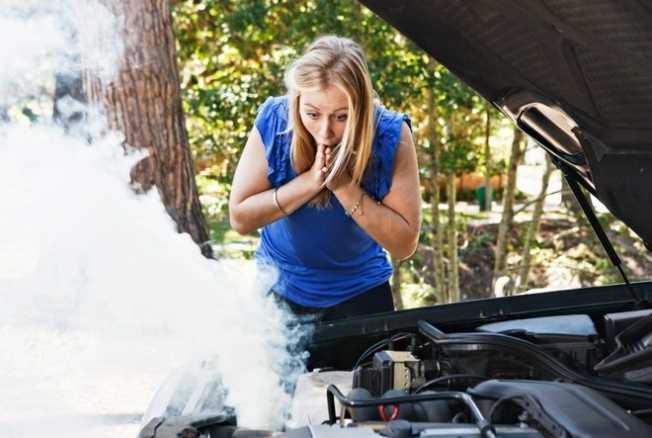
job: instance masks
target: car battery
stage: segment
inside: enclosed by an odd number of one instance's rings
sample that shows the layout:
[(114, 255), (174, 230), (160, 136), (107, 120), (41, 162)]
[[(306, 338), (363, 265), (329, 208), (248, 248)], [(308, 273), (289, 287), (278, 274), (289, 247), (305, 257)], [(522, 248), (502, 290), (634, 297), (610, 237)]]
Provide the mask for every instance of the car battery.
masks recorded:
[(403, 390), (409, 392), (414, 383), (423, 380), (423, 368), (420, 360), (414, 357), (411, 352), (386, 350), (378, 352), (374, 355), (371, 367), (365, 368), (359, 368), (354, 371), (353, 388), (361, 387), (366, 389), (375, 397), (379, 397), (387, 391), (392, 390)]

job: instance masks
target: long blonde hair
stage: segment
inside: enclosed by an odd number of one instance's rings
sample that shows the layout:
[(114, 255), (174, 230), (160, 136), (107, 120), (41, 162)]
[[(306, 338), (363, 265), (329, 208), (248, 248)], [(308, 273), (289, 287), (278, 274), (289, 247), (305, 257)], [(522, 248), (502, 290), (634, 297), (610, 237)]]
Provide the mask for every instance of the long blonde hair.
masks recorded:
[[(350, 39), (331, 35), (318, 38), (307, 49), (304, 54), (290, 65), (285, 74), (285, 84), (288, 90), (289, 112), (289, 126), (292, 131), (291, 152), (292, 165), (298, 174), (309, 169), (314, 161), (317, 147), (313, 138), (301, 121), (299, 105), (299, 101), (302, 91), (323, 91), (331, 85), (339, 87), (347, 96), (348, 106), (347, 122), (340, 145), (336, 148), (334, 160), (326, 180), (330, 181), (344, 171), (350, 171), (355, 184), (360, 184), (371, 155), (374, 132), (374, 93), (364, 53), (361, 47)], [(325, 190), (310, 203), (319, 206), (328, 206), (331, 192)]]

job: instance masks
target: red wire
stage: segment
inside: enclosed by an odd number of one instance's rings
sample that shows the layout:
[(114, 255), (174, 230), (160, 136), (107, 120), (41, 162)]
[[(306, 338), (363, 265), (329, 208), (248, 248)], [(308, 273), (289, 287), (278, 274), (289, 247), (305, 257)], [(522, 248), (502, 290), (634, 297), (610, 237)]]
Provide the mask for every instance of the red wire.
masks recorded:
[(379, 413), (382, 420), (386, 422), (388, 421), (392, 421), (397, 419), (400, 411), (400, 406), (401, 405), (397, 404), (396, 405), (392, 405), (393, 409), (391, 416), (388, 419), (385, 410), (385, 406), (383, 405), (378, 406)]

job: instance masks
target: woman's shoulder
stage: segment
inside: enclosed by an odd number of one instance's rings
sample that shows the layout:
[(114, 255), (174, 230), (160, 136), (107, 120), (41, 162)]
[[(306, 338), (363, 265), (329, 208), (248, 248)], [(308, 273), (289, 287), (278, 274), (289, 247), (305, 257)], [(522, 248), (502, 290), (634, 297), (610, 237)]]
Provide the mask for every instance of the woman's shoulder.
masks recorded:
[(255, 126), (259, 132), (266, 147), (271, 147), (275, 142), (277, 136), (286, 132), (288, 124), (288, 117), (287, 96), (275, 96), (273, 97), (268, 97), (258, 109), (255, 121)]
[(279, 96), (271, 96), (267, 98), (263, 104), (264, 105), (270, 105), (278, 107), (279, 106), (287, 107), (288, 98), (287, 95), (281, 95)]
[(382, 200), (389, 191), (391, 184), (395, 157), (399, 145), (404, 121), (411, 129), (410, 119), (406, 114), (388, 109), (378, 103), (375, 109), (375, 131), (373, 143), (373, 153), (369, 167), (370, 166), (365, 184), (365, 188), (378, 200)]
[(289, 136), (287, 128), (288, 110), (288, 101), (286, 96), (276, 96), (267, 98), (263, 104), (259, 107), (255, 125), (259, 133), (265, 149), (265, 154), (268, 164), (268, 178), (272, 187), (278, 187), (288, 180), (291, 176), (291, 167), (289, 164)]
[(278, 118), (287, 121), (288, 113), (288, 100), (287, 96), (284, 95), (280, 96), (272, 96), (267, 98), (260, 106), (258, 110), (257, 120), (263, 118)]
[(377, 147), (394, 150), (398, 144), (401, 134), (403, 125), (405, 122), (411, 131), (412, 129), (411, 120), (407, 114), (389, 109), (380, 104), (376, 105), (376, 128), (375, 133), (376, 137), (375, 142)]
[(389, 109), (379, 103), (376, 107), (376, 132), (398, 131), (400, 132), (405, 121), (412, 130), (412, 123), (409, 116), (405, 113)]

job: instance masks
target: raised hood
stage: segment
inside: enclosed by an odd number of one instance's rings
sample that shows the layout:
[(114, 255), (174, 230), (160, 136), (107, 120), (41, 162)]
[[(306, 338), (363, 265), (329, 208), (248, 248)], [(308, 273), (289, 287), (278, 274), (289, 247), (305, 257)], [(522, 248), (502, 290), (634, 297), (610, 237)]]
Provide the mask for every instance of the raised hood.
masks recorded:
[(652, 248), (652, 0), (362, 0), (364, 4), (425, 50), (488, 100), (492, 102), (555, 157), (558, 165), (579, 179), (584, 186), (601, 200), (614, 215), (622, 220)]

